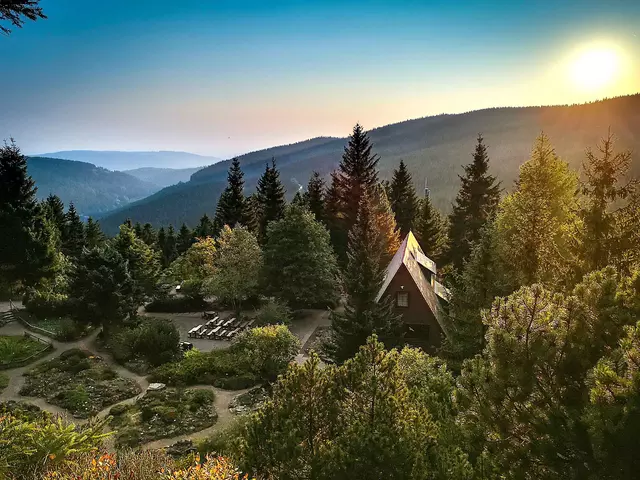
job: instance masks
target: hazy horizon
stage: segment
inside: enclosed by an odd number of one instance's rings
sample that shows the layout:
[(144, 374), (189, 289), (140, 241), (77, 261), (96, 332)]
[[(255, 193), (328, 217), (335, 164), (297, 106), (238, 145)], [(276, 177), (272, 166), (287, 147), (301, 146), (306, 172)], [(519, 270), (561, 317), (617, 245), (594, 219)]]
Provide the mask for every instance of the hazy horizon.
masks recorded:
[(357, 121), (369, 129), (410, 119), (445, 113), (452, 114), (487, 108), (581, 103), (640, 92), (640, 2), (615, 1), (606, 5), (592, 0), (574, 0), (558, 5), (548, 2), (530, 2), (524, 6), (501, 0), (488, 7), (467, 0), (464, 4), (400, 2), (329, 1), (321, 2), (216, 2), (212, 6), (142, 0), (132, 4), (123, 0), (88, 5), (75, 0), (40, 2), (49, 19), (28, 24), (0, 41), (0, 52), (10, 69), (0, 78), (0, 96), (5, 114), (0, 119), (0, 137), (13, 137), (28, 154), (73, 150), (118, 151), (181, 151), (222, 158), (320, 136), (345, 137)]

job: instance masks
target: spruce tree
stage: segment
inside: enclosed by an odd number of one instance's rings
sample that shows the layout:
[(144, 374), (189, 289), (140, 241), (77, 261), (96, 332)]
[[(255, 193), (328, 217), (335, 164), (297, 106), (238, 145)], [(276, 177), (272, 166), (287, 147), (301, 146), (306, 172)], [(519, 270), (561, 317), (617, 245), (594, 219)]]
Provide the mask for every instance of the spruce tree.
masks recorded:
[(291, 202), (291, 204), (299, 207), (307, 208), (307, 204), (304, 195), (299, 192), (301, 191), (296, 191), (296, 192)]
[(411, 176), (403, 160), (401, 160), (398, 169), (393, 171), (393, 177), (389, 189), (389, 200), (402, 238), (404, 238), (413, 227), (415, 218), (418, 210), (418, 200)]
[(134, 227), (134, 231), (136, 235), (138, 238), (142, 238), (143, 231), (142, 226), (140, 223), (141, 222), (136, 222)]
[(439, 265), (443, 258), (447, 244), (447, 230), (446, 221), (438, 210), (433, 205), (429, 197), (426, 197), (420, 200), (420, 204), (413, 231), (425, 255), (431, 259)]
[(178, 235), (177, 242), (176, 246), (178, 255), (181, 255), (187, 251), (193, 243), (193, 234), (186, 224), (184, 222), (181, 227)]
[(372, 146), (368, 136), (360, 124), (356, 124), (346, 146), (337, 172), (332, 175), (332, 183), (329, 194), (336, 197), (331, 199), (331, 212), (332, 218), (328, 221), (334, 243), (334, 247), (339, 257), (344, 263), (347, 258), (347, 248), (349, 232), (356, 222), (361, 197), (364, 191), (372, 192), (378, 181), (377, 165), (379, 157), (372, 153)]
[(177, 239), (175, 233), (174, 227), (170, 224), (167, 230), (164, 244), (162, 252), (162, 266), (165, 268), (169, 266), (178, 256), (177, 245)]
[(232, 228), (238, 225), (246, 225), (249, 219), (249, 214), (246, 199), (243, 192), (244, 188), (244, 175), (241, 169), (239, 160), (234, 158), (229, 169), (227, 186), (221, 195), (216, 208), (216, 214), (213, 224), (214, 232), (214, 236), (218, 235), (224, 225), (228, 225)]
[(164, 255), (165, 248), (166, 242), (166, 233), (164, 227), (162, 227), (158, 230), (154, 247), (157, 252), (163, 257)]
[(203, 238), (210, 237), (214, 236), (214, 229), (213, 224), (209, 216), (205, 213), (200, 219), (199, 223), (196, 227), (193, 233), (196, 238)]
[(65, 226), (65, 218), (64, 205), (60, 198), (56, 195), (50, 194), (44, 202), (45, 214), (47, 217), (58, 230), (61, 238), (63, 234)]
[(72, 258), (79, 258), (85, 245), (85, 233), (84, 226), (74, 205), (73, 202), (71, 202), (65, 215), (65, 225), (62, 240), (62, 250), (65, 255)]
[(389, 262), (399, 248), (401, 241), (393, 213), (387, 197), (386, 192), (383, 186), (379, 184), (373, 188), (370, 197), (373, 205), (374, 217), (374, 221), (377, 229), (381, 236), (385, 253), (381, 258), (382, 266), (386, 267)]
[(280, 180), (278, 171), (276, 165), (275, 159), (272, 159), (270, 167), (267, 162), (265, 171), (258, 181), (256, 189), (256, 198), (259, 215), (258, 238), (261, 244), (265, 243), (267, 227), (270, 222), (279, 220), (284, 216), (285, 200), (285, 190)]
[(105, 237), (102, 231), (98, 222), (91, 217), (89, 217), (87, 222), (85, 226), (85, 239), (87, 248), (91, 249), (103, 245), (105, 241)]
[(142, 233), (140, 238), (149, 246), (155, 246), (157, 239), (157, 235), (155, 231), (150, 223), (145, 223), (142, 229)]
[(325, 210), (325, 194), (326, 186), (324, 180), (317, 171), (314, 171), (308, 182), (307, 189), (304, 195), (306, 203), (309, 209), (314, 215), (317, 221), (324, 222), (326, 217)]
[[(631, 162), (631, 151), (614, 152), (615, 140), (610, 130), (607, 136), (597, 147), (598, 155), (591, 149), (586, 150), (587, 161), (582, 165), (586, 177), (581, 189), (587, 200), (580, 211), (584, 224), (583, 253), (586, 271), (597, 270), (611, 263), (620, 264), (619, 259), (624, 256), (625, 239), (632, 235), (631, 230), (625, 227), (625, 218), (628, 211), (623, 202), (634, 195), (638, 187), (638, 180), (630, 178)], [(634, 204), (630, 201), (627, 206)]]
[(479, 135), (472, 163), (464, 167), (465, 175), (460, 177), (461, 186), (454, 203), (452, 212), (449, 218), (449, 249), (447, 255), (455, 270), (460, 270), (471, 251), (472, 244), (479, 240), (482, 229), (486, 222), (495, 217), (500, 196), (500, 184), (495, 177), (489, 174), (489, 159), (482, 135)]
[(20, 280), (25, 285), (33, 285), (43, 277), (51, 274), (54, 256), (50, 239), (51, 231), (36, 200), (36, 190), (33, 179), (27, 174), (27, 164), (26, 157), (22, 155), (18, 146), (12, 140), (0, 149), (0, 278), (12, 284)]
[(334, 362), (341, 363), (354, 355), (372, 333), (376, 333), (388, 348), (400, 344), (403, 327), (401, 318), (395, 314), (391, 298), (385, 295), (376, 303), (376, 298), (384, 281), (386, 266), (383, 260), (387, 254), (386, 242), (376, 223), (375, 207), (367, 192), (363, 192), (356, 224), (349, 233), (348, 258), (347, 268), (344, 273), (344, 286), (348, 297), (344, 313), (331, 311), (331, 336), (325, 347), (325, 351)]

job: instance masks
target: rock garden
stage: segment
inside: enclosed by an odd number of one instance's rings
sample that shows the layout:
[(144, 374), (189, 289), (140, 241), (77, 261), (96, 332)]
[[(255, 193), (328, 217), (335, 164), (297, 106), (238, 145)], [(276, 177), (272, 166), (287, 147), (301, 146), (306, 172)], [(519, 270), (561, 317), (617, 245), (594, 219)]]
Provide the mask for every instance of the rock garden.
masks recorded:
[(79, 349), (72, 349), (64, 352), (54, 359), (38, 365), (26, 373), (26, 383), (20, 392), (21, 395), (45, 398), (50, 403), (66, 409), (77, 418), (86, 418), (95, 414), (108, 406), (139, 394), (141, 390), (138, 384), (131, 379), (119, 377), (113, 369), (99, 357)]
[(206, 389), (186, 389), (164, 388), (159, 390), (149, 391), (132, 405), (117, 405), (112, 408), (109, 413), (112, 417), (111, 426), (116, 432), (116, 445), (122, 447), (133, 447), (159, 439), (173, 437), (198, 431), (211, 426), (216, 422), (218, 415), (214, 406), (214, 392)]

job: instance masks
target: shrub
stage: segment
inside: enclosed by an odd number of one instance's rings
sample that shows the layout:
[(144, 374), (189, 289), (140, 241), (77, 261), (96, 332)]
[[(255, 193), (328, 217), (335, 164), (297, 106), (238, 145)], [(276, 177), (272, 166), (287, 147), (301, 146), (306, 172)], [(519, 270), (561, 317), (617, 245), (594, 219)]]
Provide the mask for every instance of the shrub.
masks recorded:
[(280, 373), (284, 372), (299, 350), (301, 344), (285, 325), (277, 325), (255, 328), (244, 332), (235, 339), (230, 349), (238, 356), (239, 361), (243, 363), (248, 371), (252, 372), (264, 379), (271, 381), (275, 380)]
[(178, 357), (180, 352), (179, 345), (180, 338), (178, 330), (170, 320), (160, 319), (146, 319), (134, 327), (124, 327), (112, 333), (107, 341), (107, 346), (116, 361), (122, 364), (142, 360), (152, 366), (157, 366), (171, 361)]
[(84, 327), (74, 320), (68, 317), (66, 318), (61, 318), (58, 323), (56, 334), (55, 338), (60, 341), (70, 341), (78, 339), (82, 335), (84, 331)]
[(215, 387), (227, 390), (240, 390), (254, 386), (258, 383), (258, 379), (255, 375), (250, 373), (229, 377), (224, 377), (218, 378), (212, 383)]
[(65, 316), (71, 313), (71, 308), (66, 295), (52, 292), (36, 290), (28, 290), (23, 299), (23, 304), (27, 311), (37, 317), (60, 317)]
[(238, 457), (240, 449), (240, 444), (248, 418), (245, 416), (238, 416), (223, 428), (218, 430), (197, 443), (198, 452), (204, 457), (209, 454), (229, 456), (234, 458)]
[(145, 311), (150, 312), (163, 312), (170, 313), (193, 312), (201, 311), (207, 308), (208, 304), (203, 299), (184, 296), (169, 296), (162, 298), (157, 298), (145, 306)]
[(262, 326), (279, 324), (283, 324), (287, 325), (291, 323), (292, 317), (291, 311), (285, 303), (274, 300), (270, 300), (259, 308), (256, 313), (256, 320), (257, 326)]

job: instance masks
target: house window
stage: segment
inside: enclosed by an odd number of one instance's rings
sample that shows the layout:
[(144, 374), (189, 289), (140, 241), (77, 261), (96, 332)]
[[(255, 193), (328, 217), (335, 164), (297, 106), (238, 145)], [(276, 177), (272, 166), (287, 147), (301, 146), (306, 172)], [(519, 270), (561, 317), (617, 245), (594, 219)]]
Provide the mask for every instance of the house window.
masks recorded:
[(408, 307), (409, 305), (409, 296), (408, 292), (398, 292), (396, 298), (396, 305), (399, 307)]

